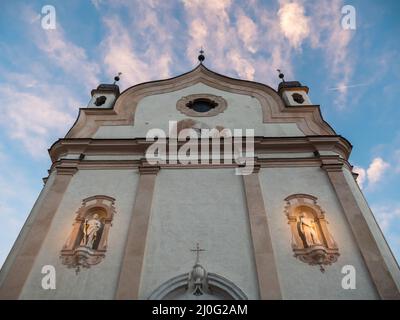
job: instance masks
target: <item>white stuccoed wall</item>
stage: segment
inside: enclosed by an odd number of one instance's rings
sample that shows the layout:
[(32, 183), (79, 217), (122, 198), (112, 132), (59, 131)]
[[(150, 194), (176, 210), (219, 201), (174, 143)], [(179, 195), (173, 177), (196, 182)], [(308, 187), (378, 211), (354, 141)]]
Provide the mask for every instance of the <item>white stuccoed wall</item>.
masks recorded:
[[(113, 299), (115, 292), (124, 248), (139, 176), (135, 170), (80, 170), (73, 176), (52, 222), (51, 226), (21, 294), (19, 298), (26, 299)], [(87, 270), (83, 269), (77, 276), (74, 269), (69, 269), (61, 263), (59, 256), (63, 246), (72, 229), (72, 225), (76, 216), (76, 212), (80, 207), (84, 198), (98, 194), (110, 196), (116, 199), (115, 203), (116, 211), (109, 234), (108, 248), (105, 259), (97, 265)], [(56, 290), (44, 290), (40, 287), (43, 274), (41, 274), (42, 266), (50, 264), (56, 268), (57, 275)]]
[[(218, 89), (213, 88), (202, 83), (198, 83), (194, 85), (177, 91), (144, 97), (139, 103), (135, 115), (135, 122), (133, 126), (101, 126), (93, 138), (124, 138), (145, 137), (149, 129), (156, 128), (163, 129), (168, 135), (169, 131), (168, 125), (170, 121), (178, 121), (189, 118), (202, 122), (213, 128), (218, 125), (231, 129), (243, 129), (250, 128), (255, 129), (255, 136), (305, 136), (295, 123), (263, 123), (261, 106), (258, 100), (250, 96), (226, 92)], [(176, 103), (181, 97), (198, 93), (206, 93), (221, 96), (227, 101), (228, 107), (224, 112), (212, 117), (190, 117), (183, 114), (176, 109)]]
[[(271, 234), (273, 241), (273, 247), (277, 263), (278, 272), (282, 293), (284, 299), (379, 299), (378, 295), (369, 275), (350, 228), (332, 187), (325, 172), (319, 167), (301, 167), (297, 168), (264, 168), (260, 170), (260, 177)], [(325, 273), (321, 273), (318, 266), (311, 266), (293, 257), (293, 252), (291, 246), (291, 231), (284, 209), (285, 203), (284, 199), (288, 196), (297, 193), (304, 193), (312, 195), (318, 198), (318, 203), (325, 212), (329, 230), (338, 244), (340, 255), (337, 262), (327, 267)], [(356, 270), (356, 290), (342, 290), (341, 282), (344, 275), (340, 271), (344, 265), (353, 265)]]
[(207, 271), (218, 274), (233, 282), (251, 299), (258, 299), (258, 287), (247, 211), (244, 192), (242, 177), (235, 175), (234, 169), (187, 169), (183, 170), (163, 169), (158, 173), (151, 217), (139, 297), (145, 300), (158, 287), (171, 278), (190, 271), (195, 261), (195, 254), (189, 250), (195, 248), (197, 242), (208, 251), (201, 253), (200, 262)]
[[(190, 250), (197, 242), (208, 251), (201, 254), (200, 262), (209, 272), (216, 273), (235, 283), (251, 299), (259, 299), (257, 279), (242, 177), (235, 175), (235, 169), (163, 169), (158, 173), (147, 240), (141, 288), (139, 298), (146, 299), (159, 286), (173, 277), (190, 271), (196, 257)], [(269, 223), (283, 299), (378, 299), (377, 294), (341, 208), (325, 172), (318, 167), (298, 168), (261, 168), (259, 175)], [(80, 170), (73, 177), (53, 220), (49, 231), (21, 294), (21, 299), (113, 299), (115, 292), (128, 228), (132, 212), (138, 178), (138, 173), (133, 170)], [(109, 246), (105, 260), (88, 270), (82, 270), (77, 276), (74, 270), (62, 265), (59, 257), (60, 251), (71, 230), (75, 215), (83, 199), (96, 194), (104, 194), (116, 198), (116, 213), (110, 233)], [(284, 210), (284, 198), (295, 193), (306, 193), (318, 197), (318, 203), (326, 213), (329, 230), (337, 241), (341, 255), (338, 261), (321, 273), (317, 266), (312, 267), (293, 257), (290, 228)], [(41, 290), (41, 267), (47, 264), (55, 265), (57, 272), (57, 290)], [(357, 270), (357, 290), (342, 290), (342, 266), (352, 264)], [(394, 261), (381, 241), (380, 245), (391, 270), (396, 271)], [(349, 174), (349, 182), (355, 180)], [(352, 189), (357, 194), (356, 186)]]

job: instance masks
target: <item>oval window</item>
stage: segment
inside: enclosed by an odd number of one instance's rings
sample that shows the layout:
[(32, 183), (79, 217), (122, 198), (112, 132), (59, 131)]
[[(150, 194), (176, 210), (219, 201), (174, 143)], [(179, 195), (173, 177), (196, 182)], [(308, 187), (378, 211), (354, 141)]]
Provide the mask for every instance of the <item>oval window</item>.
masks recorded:
[(208, 99), (196, 99), (192, 101), (191, 100), (188, 104), (187, 102), (187, 107), (197, 112), (204, 113), (209, 111), (213, 109), (219, 105), (215, 102)]

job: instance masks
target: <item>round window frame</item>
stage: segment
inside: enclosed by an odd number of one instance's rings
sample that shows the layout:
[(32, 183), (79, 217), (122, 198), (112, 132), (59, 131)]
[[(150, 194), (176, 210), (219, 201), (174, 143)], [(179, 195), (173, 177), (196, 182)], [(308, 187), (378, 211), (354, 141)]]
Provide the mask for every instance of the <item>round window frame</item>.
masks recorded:
[[(178, 100), (176, 106), (177, 110), (184, 114), (188, 116), (195, 117), (208, 117), (215, 116), (223, 112), (227, 107), (227, 102), (223, 97), (209, 94), (191, 94), (193, 95), (184, 96)], [(208, 111), (204, 112), (198, 112), (187, 106), (193, 102), (196, 100), (206, 100), (212, 103), (217, 105)]]

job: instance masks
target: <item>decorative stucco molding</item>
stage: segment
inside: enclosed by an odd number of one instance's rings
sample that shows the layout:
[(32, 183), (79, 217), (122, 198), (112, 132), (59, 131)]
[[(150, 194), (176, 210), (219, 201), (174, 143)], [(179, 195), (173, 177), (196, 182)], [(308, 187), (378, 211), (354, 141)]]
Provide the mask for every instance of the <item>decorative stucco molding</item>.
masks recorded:
[(115, 104), (113, 109), (89, 109), (81, 108), (79, 115), (77, 120), (66, 136), (68, 138), (88, 138), (92, 137), (100, 126), (105, 125), (133, 125), (138, 104), (144, 97), (164, 93), (176, 91), (199, 83), (203, 83), (211, 87), (224, 91), (251, 96), (255, 98), (259, 101), (262, 111), (262, 117), (261, 121), (265, 123), (296, 123), (301, 131), (306, 135), (335, 135), (334, 131), (322, 117), (319, 106), (315, 105), (307, 106), (298, 106), (286, 107), (282, 99), (276, 91), (267, 85), (255, 82), (230, 78), (207, 69), (204, 65), (201, 64), (189, 72), (174, 78), (144, 83), (133, 86), (127, 89), (120, 95)]
[[(155, 289), (148, 299), (151, 300), (162, 300), (170, 296), (175, 291), (183, 291), (187, 290), (190, 279), (191, 273), (186, 273), (181, 275), (180, 275), (173, 278), (160, 285), (157, 289)], [(246, 300), (248, 299), (245, 293), (237, 286), (232, 282), (225, 278), (214, 273), (207, 272), (207, 283), (210, 288), (216, 288), (222, 291), (225, 295), (233, 300)]]
[[(153, 142), (148, 141), (144, 138), (126, 139), (97, 139), (75, 138), (73, 139), (60, 139), (51, 146), (49, 153), (54, 167), (58, 160), (67, 154), (104, 155), (110, 154), (111, 155), (119, 154), (124, 155), (144, 155), (147, 149)], [(269, 152), (273, 153), (298, 152), (332, 152), (337, 154), (346, 161), (349, 158), (352, 146), (346, 139), (340, 136), (333, 136), (290, 137), (254, 137), (254, 146), (255, 152)], [(192, 127), (195, 122), (183, 120), (182, 122), (178, 122), (178, 132), (183, 129)], [(186, 143), (186, 141), (177, 141), (178, 147)], [(332, 156), (333, 161), (337, 161), (336, 156)], [(216, 129), (221, 131), (223, 127), (216, 127)], [(83, 158), (80, 163), (86, 162)], [(72, 161), (78, 162), (77, 159)]]
[(285, 199), (286, 203), (285, 210), (291, 229), (292, 237), (292, 247), (295, 257), (302, 261), (311, 265), (319, 265), (321, 272), (324, 272), (324, 266), (336, 262), (340, 254), (336, 243), (332, 236), (328, 230), (325, 214), (321, 208), (317, 203), (317, 198), (313, 196), (305, 194), (294, 194)]
[[(227, 107), (227, 101), (223, 97), (205, 93), (201, 94), (193, 94), (183, 97), (177, 101), (176, 107), (178, 111), (188, 116), (195, 117), (211, 117), (223, 112)], [(201, 100), (210, 101), (215, 107), (210, 110), (206, 112), (197, 112), (189, 107), (190, 104), (197, 100)]]

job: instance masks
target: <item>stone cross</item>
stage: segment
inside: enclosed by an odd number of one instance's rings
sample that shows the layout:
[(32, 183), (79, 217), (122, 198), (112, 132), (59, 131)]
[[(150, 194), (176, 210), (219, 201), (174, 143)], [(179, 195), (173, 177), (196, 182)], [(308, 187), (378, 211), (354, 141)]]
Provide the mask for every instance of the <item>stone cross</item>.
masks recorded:
[(200, 252), (205, 251), (207, 250), (204, 249), (200, 249), (199, 243), (196, 244), (196, 249), (192, 249), (189, 251), (196, 252), (196, 264), (200, 263), (199, 262), (199, 258)]

